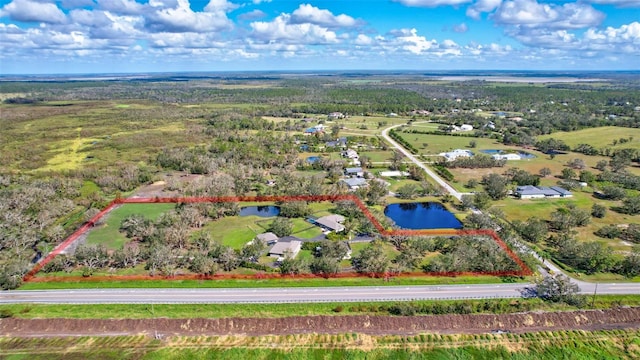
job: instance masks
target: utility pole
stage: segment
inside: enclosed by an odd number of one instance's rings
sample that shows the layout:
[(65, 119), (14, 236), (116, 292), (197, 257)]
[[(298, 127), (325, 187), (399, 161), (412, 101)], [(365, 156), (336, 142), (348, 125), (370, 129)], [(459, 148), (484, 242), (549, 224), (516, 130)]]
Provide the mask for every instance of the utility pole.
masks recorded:
[(596, 281), (595, 286), (593, 297), (592, 304), (592, 308), (595, 308), (595, 303), (597, 291), (598, 284)]

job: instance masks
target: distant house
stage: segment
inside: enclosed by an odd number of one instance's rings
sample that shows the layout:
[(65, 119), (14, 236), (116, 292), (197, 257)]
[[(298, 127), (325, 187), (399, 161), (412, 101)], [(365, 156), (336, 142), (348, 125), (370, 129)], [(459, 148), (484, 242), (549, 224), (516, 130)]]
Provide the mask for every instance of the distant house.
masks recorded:
[(333, 112), (328, 114), (328, 119), (334, 120), (335, 119), (341, 119), (345, 118), (345, 115), (343, 113), (339, 112)]
[(343, 179), (339, 181), (346, 183), (349, 189), (351, 190), (355, 190), (359, 189), (359, 188), (367, 185), (367, 183), (365, 179), (361, 178), (350, 178), (346, 179)]
[(304, 135), (312, 135), (318, 133), (323, 133), (326, 127), (322, 124), (321, 124), (316, 125), (316, 126), (308, 128), (304, 131)]
[(426, 110), (414, 110), (410, 112), (412, 113), (410, 114), (415, 115), (430, 115), (430, 112)]
[(263, 233), (256, 236), (256, 239), (268, 245), (272, 245), (276, 243), (278, 240), (278, 236), (271, 232), (266, 232), (268, 233)]
[(456, 149), (449, 152), (444, 153), (440, 153), (439, 155), (445, 157), (447, 161), (452, 161), (460, 157), (470, 157), (474, 155), (471, 151), (462, 149)]
[(349, 168), (346, 168), (345, 171), (345, 175), (347, 176), (364, 177), (364, 170), (360, 167), (353, 167)]
[(515, 194), (516, 196), (522, 199), (549, 198), (573, 197), (573, 194), (571, 192), (563, 188), (556, 186), (547, 187), (541, 186), (536, 186), (527, 185), (523, 186), (517, 186)]
[(359, 155), (358, 154), (355, 150), (351, 149), (347, 149), (346, 151), (343, 151), (341, 155), (344, 157), (351, 159), (359, 159)]
[(496, 160), (520, 160), (522, 159), (521, 155), (513, 153), (506, 153), (504, 154), (496, 154), (492, 155), (492, 158)]
[(334, 147), (345, 148), (347, 145), (347, 138), (345, 137), (341, 137), (334, 141), (329, 141), (325, 143), (325, 146), (331, 148), (331, 147), (336, 148)]
[(279, 239), (277, 243), (269, 250), (268, 255), (272, 257), (283, 257), (288, 254), (292, 257), (295, 257), (299, 252), (301, 250), (302, 242), (301, 240), (295, 237), (291, 236), (287, 236)]
[(379, 176), (384, 177), (400, 177), (409, 176), (410, 174), (409, 172), (403, 171), (383, 171), (379, 173)]
[(346, 220), (343, 216), (335, 214), (324, 216), (314, 220), (315, 224), (321, 227), (326, 231), (341, 232), (345, 230), (345, 227), (341, 224)]

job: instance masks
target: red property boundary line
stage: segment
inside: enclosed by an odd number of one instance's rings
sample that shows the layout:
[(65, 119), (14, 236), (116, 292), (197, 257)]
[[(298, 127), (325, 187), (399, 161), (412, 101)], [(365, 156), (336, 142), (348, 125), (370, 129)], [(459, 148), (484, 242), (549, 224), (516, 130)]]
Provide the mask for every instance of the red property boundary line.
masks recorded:
[[(115, 207), (124, 204), (177, 203), (221, 203), (244, 202), (278, 202), (301, 201), (317, 202), (328, 201), (350, 201), (354, 203), (382, 236), (414, 236), (418, 235), (435, 236), (439, 235), (450, 236), (461, 236), (476, 235), (487, 236), (493, 239), (519, 267), (520, 271), (472, 272), (448, 272), (418, 273), (423, 275), (442, 276), (479, 275), (508, 276), (527, 276), (532, 275), (532, 271), (506, 244), (492, 229), (467, 230), (447, 229), (432, 229), (416, 230), (398, 229), (392, 230), (384, 228), (360, 199), (354, 195), (299, 195), (297, 196), (251, 196), (229, 197), (164, 197), (115, 199), (106, 207), (79, 228), (45, 257), (38, 262), (24, 277), (24, 281), (48, 281), (33, 278), (37, 273), (70, 245), (94, 226), (98, 221)], [(238, 277), (234, 275), (217, 275), (211, 276), (197, 275), (173, 276), (176, 279), (198, 279), (247, 278), (242, 276)], [(114, 280), (138, 280), (151, 278), (158, 279), (158, 277), (142, 276), (113, 276), (95, 277), (95, 281), (107, 279)], [(251, 277), (256, 279), (292, 277), (275, 274), (258, 274)], [(333, 277), (357, 277), (362, 275), (356, 274), (341, 274)], [(295, 278), (310, 277), (318, 277), (315, 275), (296, 275)]]

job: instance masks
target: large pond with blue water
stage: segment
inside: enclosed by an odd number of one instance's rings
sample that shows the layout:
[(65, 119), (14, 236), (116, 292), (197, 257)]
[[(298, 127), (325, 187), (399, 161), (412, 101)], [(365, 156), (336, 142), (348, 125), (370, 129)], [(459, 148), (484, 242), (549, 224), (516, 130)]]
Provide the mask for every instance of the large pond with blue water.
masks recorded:
[(252, 206), (242, 207), (240, 210), (239, 216), (252, 216), (267, 217), (271, 217), (278, 216), (280, 212), (280, 208), (278, 206), (274, 206), (268, 205), (270, 206)]
[(386, 207), (384, 211), (385, 215), (394, 221), (397, 226), (406, 229), (431, 229), (452, 228), (457, 229), (462, 228), (462, 223), (449, 211), (440, 203), (436, 202), (420, 202), (418, 203), (405, 203), (391, 204)]

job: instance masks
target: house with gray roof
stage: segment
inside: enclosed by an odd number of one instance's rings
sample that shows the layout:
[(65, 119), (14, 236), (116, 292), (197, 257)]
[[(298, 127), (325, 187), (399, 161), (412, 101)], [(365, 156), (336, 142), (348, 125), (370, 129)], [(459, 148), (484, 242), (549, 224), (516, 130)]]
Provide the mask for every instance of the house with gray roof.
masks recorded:
[(348, 176), (364, 177), (364, 169), (363, 171), (362, 167), (351, 167), (345, 169), (345, 175)]
[(515, 195), (522, 199), (549, 198), (573, 197), (571, 192), (563, 188), (556, 186), (548, 187), (542, 186), (538, 186), (527, 185), (523, 186), (519, 186), (516, 188)]
[(359, 188), (367, 185), (367, 181), (363, 178), (349, 178), (345, 179), (341, 179), (340, 181), (346, 183), (350, 191), (351, 190), (355, 190), (359, 189)]
[(345, 230), (345, 227), (341, 224), (346, 220), (342, 215), (332, 214), (315, 219), (314, 222), (317, 225), (328, 231), (340, 232)]
[(268, 252), (268, 255), (272, 257), (284, 257), (287, 255), (294, 257), (298, 254), (301, 249), (302, 244), (302, 240), (293, 236), (285, 236), (287, 237), (280, 238), (276, 244), (271, 247)]
[(278, 240), (278, 236), (271, 232), (267, 232), (267, 233), (258, 234), (256, 237), (257, 240), (262, 242), (268, 245), (275, 244)]

